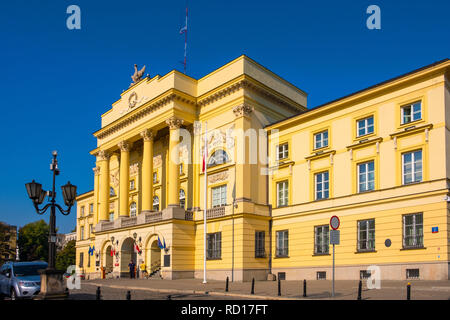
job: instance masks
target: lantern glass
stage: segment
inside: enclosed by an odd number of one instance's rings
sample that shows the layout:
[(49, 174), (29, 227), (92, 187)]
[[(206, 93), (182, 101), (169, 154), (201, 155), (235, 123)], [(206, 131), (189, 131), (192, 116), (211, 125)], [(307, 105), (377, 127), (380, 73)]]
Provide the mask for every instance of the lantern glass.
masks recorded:
[(26, 187), (29, 198), (33, 200), (37, 200), (40, 196), (42, 188), (42, 184), (38, 183), (33, 180), (29, 183), (26, 183)]
[(72, 206), (75, 200), (76, 196), (76, 191), (77, 187), (71, 184), (70, 181), (67, 184), (61, 187), (62, 189), (63, 196), (66, 206)]
[(41, 189), (40, 195), (38, 200), (37, 202), (38, 204), (42, 204), (44, 201), (47, 194), (46, 191), (45, 191)]

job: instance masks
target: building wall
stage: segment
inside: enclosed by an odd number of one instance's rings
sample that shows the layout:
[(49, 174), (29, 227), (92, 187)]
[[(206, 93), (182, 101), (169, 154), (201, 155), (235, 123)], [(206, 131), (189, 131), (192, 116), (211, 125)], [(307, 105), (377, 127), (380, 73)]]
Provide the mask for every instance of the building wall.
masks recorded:
[[(198, 80), (174, 72), (162, 77), (147, 78), (123, 92), (111, 110), (102, 115), (102, 129), (95, 133), (99, 147), (91, 152), (94, 156), (103, 149), (112, 152), (109, 161), (110, 185), (116, 193), (108, 199), (110, 212), (114, 212), (114, 220), (104, 229), (99, 217), (101, 178), (99, 167), (104, 161), (98, 161), (94, 170), (94, 190), (78, 197), (77, 212), (77, 266), (83, 252), (83, 272), (92, 277), (98, 277), (113, 247), (118, 255), (114, 256), (111, 276), (125, 275), (127, 264), (121, 257), (130, 238), (143, 250), (135, 259), (144, 260), (149, 268), (160, 258), (162, 276), (168, 279), (203, 277), (205, 182), (201, 166), (204, 147), (204, 126), (197, 132), (194, 121), (208, 122), (208, 157), (221, 148), (228, 153), (229, 162), (208, 168), (206, 206), (208, 213), (207, 233), (221, 232), (221, 258), (206, 261), (208, 278), (222, 280), (228, 277), (237, 281), (263, 280), (271, 273), (286, 272), (286, 279), (315, 279), (318, 271), (326, 271), (330, 277), (331, 255), (314, 255), (314, 226), (328, 225), (331, 215), (339, 215), (341, 222), (341, 243), (336, 246), (337, 279), (359, 279), (360, 271), (371, 265), (380, 266), (382, 279), (405, 279), (407, 269), (420, 269), (420, 279), (448, 279), (450, 220), (447, 201), (449, 172), (448, 153), (449, 143), (450, 97), (448, 81), (445, 75), (449, 62), (411, 74), (306, 112), (306, 94), (248, 58), (241, 57)], [(186, 195), (186, 211), (167, 207), (170, 185), (169, 130), (164, 121), (174, 115), (183, 119), (185, 128), (193, 134), (191, 148), (180, 151), (183, 169), (178, 182)], [(155, 132), (153, 148), (153, 172), (157, 172), (157, 180), (153, 185), (153, 196), (159, 196), (158, 212), (142, 212), (142, 139), (139, 132), (149, 128)], [(128, 203), (137, 202), (137, 216), (134, 222), (129, 219), (130, 212), (119, 215), (120, 154), (116, 145), (125, 139), (131, 143), (129, 181), (135, 181), (135, 189), (129, 191)], [(423, 213), (424, 248), (410, 250), (403, 249), (403, 214)], [(402, 153), (421, 149), (423, 157), (423, 177), (420, 183), (402, 185)], [(375, 219), (375, 251), (362, 253), (357, 251), (357, 222), (365, 219)], [(357, 164), (374, 160), (375, 168), (375, 189), (369, 192), (358, 193)], [(330, 190), (329, 199), (315, 201), (314, 174), (329, 171)], [(422, 118), (410, 124), (401, 125), (401, 106), (421, 100)], [(289, 230), (289, 256), (276, 257), (276, 233), (281, 230)], [(222, 209), (212, 209), (212, 188), (227, 184), (226, 204)], [(356, 136), (356, 121), (368, 116), (374, 117), (374, 133), (362, 137)], [(329, 141), (327, 148), (314, 150), (313, 134), (328, 129)], [(288, 204), (278, 207), (277, 182), (288, 180)], [(265, 255), (260, 258), (255, 257), (255, 231), (264, 231)], [(276, 161), (276, 146), (288, 142), (289, 156), (281, 161)], [(154, 104), (158, 107), (139, 117), (132, 116)], [(168, 246), (163, 250), (154, 249), (158, 239)], [(128, 106), (134, 94), (138, 95), (137, 107)], [(254, 134), (259, 144), (249, 145), (247, 138)], [(88, 250), (95, 247), (95, 251), (87, 268)], [(94, 211), (80, 217), (81, 206), (87, 213), (92, 202)], [(170, 255), (170, 265), (163, 266), (165, 255)], [(90, 223), (97, 227), (93, 234), (88, 234)], [(81, 225), (85, 231), (84, 241), (80, 237)], [(193, 163), (189, 164), (187, 154), (191, 152)], [(393, 243), (390, 247), (384, 245), (387, 238)], [(432, 233), (432, 227), (438, 226), (440, 232)], [(253, 156), (256, 160), (255, 164), (249, 163)], [(226, 135), (232, 129), (235, 136)], [(145, 220), (153, 215), (156, 220)], [(267, 154), (270, 162), (264, 162)]]

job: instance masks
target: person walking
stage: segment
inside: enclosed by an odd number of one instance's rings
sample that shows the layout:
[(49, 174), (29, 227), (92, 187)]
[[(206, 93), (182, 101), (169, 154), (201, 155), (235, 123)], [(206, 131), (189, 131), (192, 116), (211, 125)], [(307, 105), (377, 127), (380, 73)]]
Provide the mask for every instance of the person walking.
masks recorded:
[(131, 279), (135, 278), (135, 264), (133, 260), (131, 260), (128, 266), (129, 266), (130, 278)]
[(139, 268), (140, 268), (142, 277), (147, 279), (148, 278), (148, 274), (146, 270), (146, 265), (144, 261), (145, 260), (142, 260), (140, 265)]

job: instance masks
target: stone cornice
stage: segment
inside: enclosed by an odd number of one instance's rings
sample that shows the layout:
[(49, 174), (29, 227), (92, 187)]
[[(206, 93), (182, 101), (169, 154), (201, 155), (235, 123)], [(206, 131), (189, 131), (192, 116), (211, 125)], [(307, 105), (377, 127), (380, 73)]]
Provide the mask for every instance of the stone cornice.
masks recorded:
[(236, 92), (241, 89), (251, 90), (263, 96), (267, 99), (275, 103), (283, 106), (292, 111), (297, 113), (302, 110), (299, 107), (300, 105), (294, 102), (290, 103), (276, 95), (276, 94), (269, 91), (270, 88), (265, 88), (255, 80), (244, 78), (223, 88), (222, 89), (203, 98), (199, 98), (197, 103), (199, 107), (205, 106), (216, 101)]
[(150, 104), (141, 106), (137, 109), (122, 117), (94, 133), (94, 136), (99, 139), (102, 139), (123, 128), (139, 120), (149, 114), (165, 106), (171, 102), (175, 101), (179, 101), (190, 104), (195, 105), (195, 99), (190, 99), (185, 96), (171, 90), (172, 92), (166, 96), (157, 100)]

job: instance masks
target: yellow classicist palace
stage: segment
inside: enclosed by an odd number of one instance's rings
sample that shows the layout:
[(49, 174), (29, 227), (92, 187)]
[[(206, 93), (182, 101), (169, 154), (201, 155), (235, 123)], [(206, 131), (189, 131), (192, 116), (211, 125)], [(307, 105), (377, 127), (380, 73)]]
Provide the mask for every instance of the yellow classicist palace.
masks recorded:
[[(170, 279), (203, 277), (205, 194), (207, 225), (207, 278), (240, 281), (271, 279), (274, 275), (286, 280), (331, 278), (332, 255), (329, 240), (329, 220), (334, 214), (340, 218), (340, 244), (336, 246), (336, 279), (359, 279), (369, 276), (370, 265), (378, 268), (381, 279), (450, 279), (449, 249), (450, 245), (449, 183), (450, 171), (450, 59), (441, 61), (317, 107), (308, 110), (306, 93), (244, 55), (198, 80), (175, 71), (162, 76), (138, 77), (102, 117), (101, 129), (95, 132), (98, 147), (90, 152), (97, 158), (94, 170), (94, 190), (77, 196), (77, 264), (88, 278), (101, 277), (104, 269), (106, 277), (128, 276), (128, 262), (145, 262), (148, 273)], [(206, 158), (207, 192), (202, 158)]]

